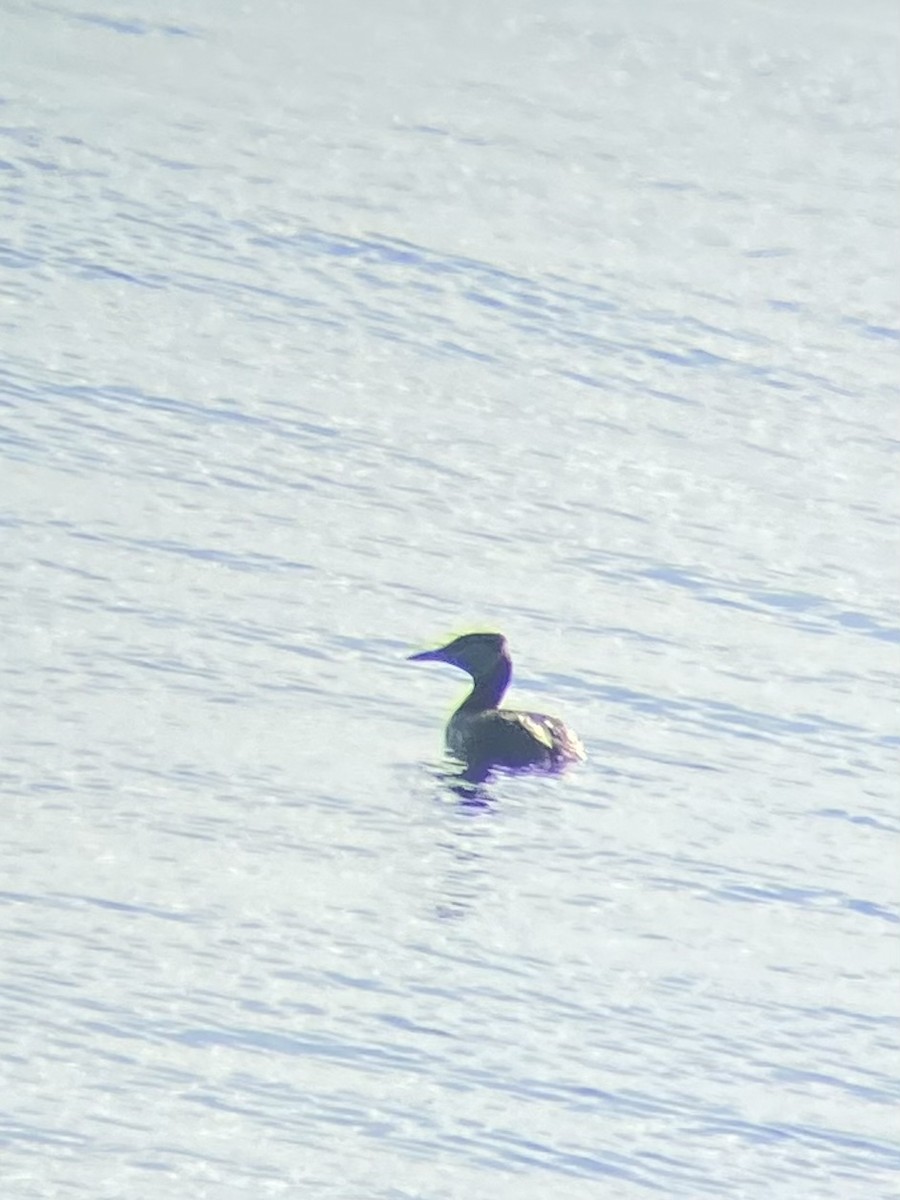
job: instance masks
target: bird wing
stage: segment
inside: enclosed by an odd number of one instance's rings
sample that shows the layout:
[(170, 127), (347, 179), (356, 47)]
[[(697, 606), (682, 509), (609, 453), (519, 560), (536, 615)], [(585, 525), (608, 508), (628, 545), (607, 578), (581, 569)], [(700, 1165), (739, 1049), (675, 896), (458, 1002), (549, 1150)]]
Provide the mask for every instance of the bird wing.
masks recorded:
[(559, 719), (540, 714), (509, 709), (491, 709), (463, 720), (451, 719), (447, 740), (450, 751), (469, 763), (490, 764), (515, 768), (534, 766), (550, 766), (569, 761), (578, 761), (584, 759), (584, 752), (579, 741)]
[(532, 741), (536, 742), (548, 751), (553, 751), (553, 732), (549, 722), (553, 719), (537, 714), (515, 710), (509, 710), (497, 709), (497, 717), (504, 721), (512, 729), (520, 729)]
[(488, 762), (511, 767), (521, 767), (549, 762), (553, 755), (553, 740), (551, 734), (534, 715), (513, 710), (500, 709), (485, 712), (466, 725), (463, 746), (465, 757), (471, 760)]

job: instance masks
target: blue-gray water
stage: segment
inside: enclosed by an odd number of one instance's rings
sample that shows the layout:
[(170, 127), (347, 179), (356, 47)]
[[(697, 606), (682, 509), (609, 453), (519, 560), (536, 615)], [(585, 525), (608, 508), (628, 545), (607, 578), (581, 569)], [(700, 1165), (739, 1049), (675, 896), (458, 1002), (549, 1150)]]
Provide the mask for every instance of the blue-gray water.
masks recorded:
[[(322, 1197), (326, 1200), (629, 1200), (637, 1196), (871, 1200), (898, 1194), (898, 642), (896, 26), (894, 4), (448, 2), (44, 4), (3, 0), (0, 100), (0, 448), (2, 452), (2, 950), (0, 1190), (5, 1200)], [(450, 669), (404, 659), (463, 627), (502, 628), (515, 648), (519, 703), (563, 715), (585, 738), (590, 761), (562, 778), (499, 779), (467, 804), (439, 778), (441, 726), (463, 683)]]

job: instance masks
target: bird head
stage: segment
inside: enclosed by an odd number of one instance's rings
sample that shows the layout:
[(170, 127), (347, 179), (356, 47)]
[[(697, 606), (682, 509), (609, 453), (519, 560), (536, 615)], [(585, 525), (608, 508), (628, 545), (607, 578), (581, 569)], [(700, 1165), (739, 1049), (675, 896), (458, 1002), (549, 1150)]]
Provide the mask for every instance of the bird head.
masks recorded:
[(412, 661), (439, 661), (448, 663), (465, 671), (475, 679), (482, 677), (492, 670), (499, 660), (509, 658), (507, 641), (501, 633), (477, 632), (461, 635), (446, 645), (436, 649), (417, 653), (408, 657)]

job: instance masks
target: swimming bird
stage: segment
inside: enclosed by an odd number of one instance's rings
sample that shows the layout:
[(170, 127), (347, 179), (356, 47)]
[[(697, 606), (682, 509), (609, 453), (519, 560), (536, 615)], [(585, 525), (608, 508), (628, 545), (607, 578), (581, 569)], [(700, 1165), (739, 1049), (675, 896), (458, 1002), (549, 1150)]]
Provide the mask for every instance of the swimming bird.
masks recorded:
[(473, 681), (472, 691), (452, 715), (446, 729), (446, 745), (451, 754), (466, 764), (477, 777), (483, 777), (492, 766), (511, 768), (557, 768), (568, 762), (585, 760), (585, 753), (580, 739), (557, 718), (541, 714), (498, 707), (512, 676), (512, 662), (506, 638), (500, 633), (479, 632), (461, 635), (443, 647), (410, 655), (410, 661), (438, 661), (448, 663), (468, 673)]

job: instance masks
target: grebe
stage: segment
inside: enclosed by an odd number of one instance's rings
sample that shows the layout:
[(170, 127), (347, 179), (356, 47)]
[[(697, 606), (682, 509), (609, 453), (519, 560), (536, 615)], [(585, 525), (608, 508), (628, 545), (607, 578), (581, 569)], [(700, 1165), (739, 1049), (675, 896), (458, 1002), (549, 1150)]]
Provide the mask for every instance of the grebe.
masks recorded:
[(511, 679), (512, 663), (507, 641), (502, 634), (485, 632), (461, 635), (443, 647), (410, 655), (410, 661), (437, 661), (449, 663), (467, 672), (473, 679), (473, 689), (449, 720), (446, 730), (446, 744), (450, 753), (476, 772), (487, 771), (490, 767), (523, 768), (532, 767), (557, 768), (569, 762), (584, 761), (585, 753), (581, 740), (556, 717), (498, 707)]

